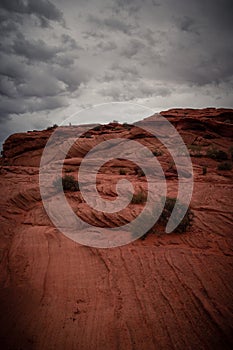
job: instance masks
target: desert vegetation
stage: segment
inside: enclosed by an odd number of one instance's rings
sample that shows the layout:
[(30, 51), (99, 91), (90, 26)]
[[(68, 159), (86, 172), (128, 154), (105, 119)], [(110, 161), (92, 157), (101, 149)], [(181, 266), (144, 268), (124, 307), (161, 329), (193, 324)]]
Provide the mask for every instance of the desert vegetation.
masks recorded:
[(207, 166), (203, 166), (202, 169), (202, 175), (206, 175), (207, 173)]
[(84, 134), (84, 137), (87, 138), (92, 138), (92, 134), (88, 132)]
[(139, 177), (144, 177), (145, 175), (144, 171), (140, 168), (141, 167), (136, 166), (134, 168), (135, 175), (137, 175)]
[(127, 173), (125, 169), (121, 168), (119, 171), (119, 174), (122, 175), (126, 175)]
[(145, 192), (144, 191), (140, 191), (136, 193), (134, 193), (134, 194), (131, 201), (132, 204), (142, 204), (146, 202), (147, 198), (147, 196)]
[[(56, 186), (47, 192), (49, 210), (61, 223), (58, 227), (49, 218), (41, 200), (38, 178), (43, 150), (53, 130), (12, 134), (4, 144), (0, 168), (2, 191), (1, 201), (2, 215), (1, 223), (2, 239), (0, 248), (2, 292), (2, 322), (1, 349), (26, 349), (35, 347), (39, 349), (62, 348), (66, 349), (92, 348), (97, 349), (129, 348), (154, 349), (161, 339), (161, 348), (232, 349), (232, 342), (228, 330), (232, 323), (231, 313), (233, 293), (228, 286), (232, 278), (232, 200), (233, 151), (231, 125), (218, 122), (219, 115), (224, 112), (215, 109), (210, 111), (178, 110), (163, 113), (178, 129), (186, 145), (192, 145), (190, 151), (198, 156), (192, 157), (194, 181), (191, 210), (181, 198), (177, 214), (173, 213), (179, 182), (176, 167), (181, 164), (185, 183), (188, 170), (181, 163), (186, 153), (176, 147), (177, 161), (173, 161), (168, 149), (147, 133), (142, 132), (135, 126), (129, 131), (119, 123), (120, 131), (111, 123), (102, 126), (100, 131), (90, 130), (83, 133), (81, 142), (73, 144), (62, 166), (62, 157), (49, 158), (51, 182)], [(150, 152), (140, 155), (139, 161), (123, 160), (123, 153), (99, 168), (96, 180), (98, 196), (113, 204), (117, 197), (117, 181), (127, 178), (134, 189), (134, 195), (131, 203), (118, 212), (99, 211), (87, 203), (79, 190), (77, 172), (81, 162), (91, 148), (107, 139), (119, 138), (138, 139)], [(159, 217), (157, 215), (160, 205), (160, 199), (147, 189), (152, 181), (150, 165), (157, 160), (161, 163), (168, 189)], [(98, 238), (103, 227), (106, 234), (113, 230), (113, 239), (106, 237), (110, 244), (118, 244), (118, 239), (137, 239), (142, 233), (147, 232), (141, 239), (117, 248), (104, 249), (85, 246), (85, 237)], [(76, 216), (91, 226), (90, 232), (86, 225), (73, 225), (73, 218), (65, 214), (63, 204), (59, 199), (63, 187), (68, 204)], [(178, 227), (167, 235), (165, 230), (171, 214), (175, 214), (174, 223)], [(192, 124), (194, 119), (203, 121), (207, 131), (193, 131)], [(66, 231), (74, 226), (77, 233), (78, 242), (66, 237)], [(161, 319), (160, 314), (167, 315), (172, 308), (176, 322), (175, 328), (173, 320)], [(132, 148), (123, 148), (132, 160), (138, 148), (132, 144)], [(88, 174), (82, 181), (85, 191), (92, 191)], [(74, 124), (67, 133), (69, 144), (73, 141)], [(63, 168), (58, 180), (55, 169), (57, 164)], [(146, 204), (152, 198), (154, 208), (148, 209)], [(179, 218), (185, 209), (189, 209), (180, 223)], [(52, 149), (64, 150), (60, 145), (51, 145)], [(160, 192), (160, 177), (154, 182)], [(120, 326), (126, 323), (127, 332), (121, 331)], [(202, 134), (214, 135), (213, 142), (209, 136), (206, 140)], [(124, 191), (127, 197), (127, 185), (125, 184), (120, 194)], [(84, 331), (92, 327), (91, 337)], [(158, 157), (157, 149), (164, 153), (162, 157)], [(132, 308), (138, 316), (131, 318)], [(116, 332), (112, 333), (112, 324), (117, 326)], [(128, 223), (132, 223), (131, 229), (125, 228)], [(93, 303), (93, 292), (98, 301)], [(149, 176), (144, 177), (143, 168)], [(64, 233), (60, 232), (60, 227), (65, 228)], [(56, 301), (50, 298), (56, 294)], [(115, 316), (121, 321), (115, 323)], [(16, 298), (20, 288), (20, 298)], [(49, 205), (53, 199), (54, 207)], [(227, 154), (215, 151), (222, 150)], [(94, 200), (99, 201), (95, 194)], [(141, 293), (146, 289), (148, 293)]]
[(153, 155), (157, 157), (162, 155), (163, 154), (162, 151), (159, 150), (159, 149), (155, 149), (152, 151)]
[(188, 145), (188, 149), (190, 150), (190, 156), (193, 157), (202, 157), (202, 149), (201, 145), (196, 145), (190, 144), (192, 145)]
[(228, 161), (224, 161), (226, 162), (221, 162), (218, 166), (218, 170), (232, 170), (233, 166), (232, 162)]
[[(159, 220), (162, 224), (166, 225), (170, 217), (176, 203), (176, 198), (168, 197), (166, 197), (165, 205), (162, 213)], [(182, 233), (186, 232), (188, 228), (191, 224), (191, 222), (193, 215), (190, 208), (188, 208), (185, 214), (185, 215), (179, 224), (176, 229), (176, 232), (181, 233)], [(178, 217), (174, 219), (178, 221), (179, 221), (179, 217), (181, 212), (183, 212), (186, 208), (185, 204), (182, 203), (178, 201), (177, 206), (178, 204)]]
[(131, 130), (133, 126), (125, 122), (125, 123), (122, 124), (123, 128), (128, 129), (126, 130)]
[(74, 170), (71, 168), (66, 168), (65, 171), (66, 173), (70, 173)]
[[(166, 197), (165, 202), (165, 204), (162, 212), (156, 224), (145, 234), (140, 238), (143, 240), (149, 235), (147, 234), (154, 234), (161, 233), (161, 226), (165, 228), (172, 213), (177, 199), (175, 198), (170, 197)], [(179, 221), (179, 217), (184, 210), (187, 210), (183, 218), (175, 230), (176, 233), (186, 233), (189, 228), (192, 225), (193, 213), (190, 208), (186, 208), (186, 205), (178, 201), (178, 210), (177, 217), (175, 217), (174, 221), (178, 223)]]
[[(175, 198), (170, 197), (166, 197), (165, 202), (165, 204), (162, 212), (156, 224), (145, 234), (140, 238), (143, 240), (149, 235), (147, 234), (154, 234), (161, 233), (161, 229), (160, 228), (161, 226), (165, 228), (172, 213), (177, 199)], [(178, 201), (178, 210), (177, 217), (174, 218), (174, 221), (178, 223), (179, 221), (179, 217), (184, 210), (186, 210), (186, 212), (183, 218), (178, 225), (175, 230), (176, 233), (186, 233), (189, 228), (192, 225), (193, 213), (190, 208), (186, 208), (186, 205)]]
[(52, 130), (57, 128), (59, 126), (57, 124), (53, 124), (53, 126), (51, 126), (47, 127), (47, 130)]
[(65, 176), (61, 178), (57, 178), (53, 183), (54, 187), (58, 190), (56, 191), (61, 191), (63, 187), (64, 192), (65, 191), (73, 191), (71, 192), (79, 191), (79, 185), (77, 180), (71, 175), (65, 175)]
[(100, 125), (98, 125), (94, 127), (93, 130), (99, 132), (97, 131), (101, 131), (102, 126)]
[(226, 152), (218, 149), (214, 147), (211, 147), (211, 148), (207, 150), (206, 155), (208, 157), (214, 159), (218, 161), (227, 160), (228, 158), (228, 156)]

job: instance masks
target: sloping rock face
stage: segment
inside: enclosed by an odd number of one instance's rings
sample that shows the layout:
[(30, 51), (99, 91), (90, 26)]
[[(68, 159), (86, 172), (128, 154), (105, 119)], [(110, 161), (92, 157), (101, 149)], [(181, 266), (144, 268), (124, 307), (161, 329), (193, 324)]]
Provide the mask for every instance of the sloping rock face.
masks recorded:
[(204, 131), (206, 130), (215, 132), (222, 136), (232, 137), (232, 128), (228, 126), (233, 123), (233, 113), (231, 109), (226, 109), (222, 108), (220, 109), (210, 108), (204, 109), (174, 109), (167, 111), (161, 112), (162, 115), (166, 117), (171, 121), (173, 120), (177, 127), (185, 130), (195, 130)]
[[(0, 279), (1, 286), (0, 295), (1, 349), (77, 349), (82, 350), (136, 349), (140, 350), (169, 349), (233, 349), (233, 279), (232, 188), (233, 170), (217, 170), (221, 160), (213, 156), (213, 149), (224, 151), (230, 163), (232, 155), (232, 124), (233, 110), (219, 109), (191, 110), (176, 109), (160, 113), (168, 118), (178, 130), (190, 151), (194, 173), (194, 189), (191, 206), (194, 217), (190, 228), (184, 233), (164, 234), (162, 227), (158, 227), (143, 240), (138, 240), (125, 246), (108, 249), (100, 249), (79, 245), (61, 234), (53, 225), (46, 214), (41, 200), (38, 181), (40, 160), (43, 149), (53, 130), (37, 131), (12, 135), (5, 142), (1, 161), (0, 176), (1, 195), (0, 202), (1, 211), (0, 258), (1, 262)], [(166, 174), (169, 197), (177, 194), (177, 174), (167, 150), (155, 139), (135, 126), (112, 124), (96, 127), (72, 146), (64, 163), (64, 173), (75, 176), (83, 156), (98, 143), (111, 138), (126, 138), (139, 141), (155, 153)], [(97, 179), (99, 193), (105, 198), (112, 199), (116, 194), (116, 183), (125, 176), (137, 190), (146, 190), (146, 178), (139, 173), (132, 162), (115, 158), (102, 167)], [(121, 215), (107, 215), (93, 210), (84, 201), (79, 192), (66, 192), (67, 199), (74, 211), (83, 219), (96, 226), (120, 226), (131, 220), (142, 210), (143, 204), (130, 204)], [(149, 124), (153, 117), (145, 119)]]

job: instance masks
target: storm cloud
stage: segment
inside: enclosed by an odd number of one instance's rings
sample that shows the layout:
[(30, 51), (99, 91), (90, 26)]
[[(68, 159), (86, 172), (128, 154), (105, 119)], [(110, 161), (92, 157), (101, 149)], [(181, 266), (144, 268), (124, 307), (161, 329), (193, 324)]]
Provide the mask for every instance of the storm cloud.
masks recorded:
[(1, 8), (9, 12), (19, 14), (32, 15), (36, 16), (43, 21), (50, 20), (57, 21), (61, 21), (63, 17), (62, 15), (62, 11), (61, 11), (51, 2), (47, 0), (30, 0), (26, 1), (22, 0), (1, 0), (0, 4)]
[(110, 101), (129, 101), (143, 104), (156, 110), (174, 107), (233, 107), (232, 91), (233, 83), (233, 51), (232, 47), (233, 23), (233, 1), (201, 0), (190, 1), (180, 0), (175, 1), (169, 0), (98, 0), (94, 2), (81, 0), (59, 0), (55, 1), (43, 0), (0, 0), (0, 28), (1, 32), (0, 57), (0, 106), (1, 140), (12, 132), (32, 128), (36, 125), (43, 127), (62, 120), (70, 114), (83, 107)]

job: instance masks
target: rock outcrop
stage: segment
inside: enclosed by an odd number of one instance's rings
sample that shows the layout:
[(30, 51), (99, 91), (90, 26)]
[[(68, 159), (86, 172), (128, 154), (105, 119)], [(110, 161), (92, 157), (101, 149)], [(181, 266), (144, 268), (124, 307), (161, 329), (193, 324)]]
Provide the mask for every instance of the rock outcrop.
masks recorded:
[[(1, 184), (0, 214), (1, 218), (0, 251), (0, 304), (1, 312), (0, 319), (1, 329), (0, 340), (2, 349), (68, 349), (90, 350), (127, 349), (150, 350), (159, 349), (233, 349), (233, 283), (232, 188), (233, 170), (218, 170), (219, 159), (211, 158), (211, 150), (222, 150), (230, 163), (232, 155), (232, 124), (233, 110), (208, 108), (203, 110), (175, 109), (161, 113), (176, 127), (190, 151), (194, 173), (194, 188), (191, 207), (194, 216), (191, 227), (184, 233), (165, 234), (160, 226), (144, 240), (138, 240), (125, 246), (109, 249), (98, 249), (80, 245), (64, 236), (54, 227), (43, 208), (39, 188), (39, 166), (43, 149), (54, 129), (11, 135), (4, 144), (0, 170)], [(84, 155), (98, 143), (111, 138), (126, 138), (139, 141), (153, 152), (158, 159), (166, 175), (169, 196), (174, 197), (177, 192), (177, 173), (171, 158), (163, 145), (137, 126), (113, 124), (94, 127), (72, 146), (64, 163), (64, 174), (75, 175)], [(116, 196), (116, 182), (125, 177), (131, 181), (136, 190), (146, 190), (146, 180), (131, 161), (115, 159), (102, 166), (97, 179), (98, 192), (105, 198), (112, 199)], [(67, 199), (74, 211), (83, 219), (95, 226), (120, 226), (132, 220), (143, 209), (143, 204), (131, 204), (119, 215), (109, 215), (95, 211), (87, 205), (79, 192), (66, 192)], [(147, 121), (154, 120), (151, 116)]]

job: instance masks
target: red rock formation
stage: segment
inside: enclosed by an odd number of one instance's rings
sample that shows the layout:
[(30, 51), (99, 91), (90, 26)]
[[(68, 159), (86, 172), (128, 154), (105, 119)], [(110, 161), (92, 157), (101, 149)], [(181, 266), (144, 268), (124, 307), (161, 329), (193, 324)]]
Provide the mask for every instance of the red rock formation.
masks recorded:
[[(225, 151), (230, 156), (233, 111), (224, 109), (186, 110), (177, 109), (161, 113), (175, 125), (191, 151), (194, 171), (195, 183), (191, 207), (194, 214), (193, 224), (187, 233), (164, 235), (160, 228), (143, 241), (139, 240), (126, 246), (109, 249), (97, 249), (79, 245), (65, 237), (55, 229), (44, 211), (39, 192), (38, 179), (40, 156), (52, 130), (11, 135), (4, 144), (0, 170), (1, 182), (0, 214), (1, 218), (0, 253), (1, 266), (0, 275), (0, 319), (1, 329), (0, 340), (2, 349), (88, 349), (92, 350), (125, 349), (231, 349), (233, 345), (233, 284), (232, 189), (233, 171), (218, 171), (218, 160), (206, 157), (206, 151), (214, 147)], [(151, 149), (162, 151), (158, 157), (167, 177), (169, 195), (177, 192), (177, 176), (166, 149), (148, 134), (136, 128), (110, 125), (93, 131), (90, 138), (84, 137), (72, 147), (65, 162), (64, 171), (74, 175), (83, 155), (96, 144), (111, 137), (125, 137), (138, 140)], [(124, 176), (119, 174), (119, 169), (124, 168), (127, 177), (137, 189), (146, 189), (146, 179), (137, 175), (133, 165), (130, 161), (113, 160), (102, 167), (98, 179), (98, 189), (103, 196), (110, 199), (116, 194), (115, 183)], [(131, 205), (124, 210), (124, 215), (114, 216), (95, 212), (84, 203), (79, 192), (67, 193), (67, 198), (74, 211), (90, 223), (102, 226), (122, 225), (140, 212), (142, 205)], [(207, 167), (207, 174), (203, 176), (203, 167)]]
[(167, 111), (161, 112), (162, 115), (166, 117), (171, 121), (173, 120), (178, 129), (189, 130), (212, 131), (222, 136), (232, 137), (232, 128), (229, 128), (229, 124), (233, 124), (233, 111), (230, 109), (226, 109), (222, 108), (218, 109), (214, 108), (207, 108), (205, 109), (174, 109)]

